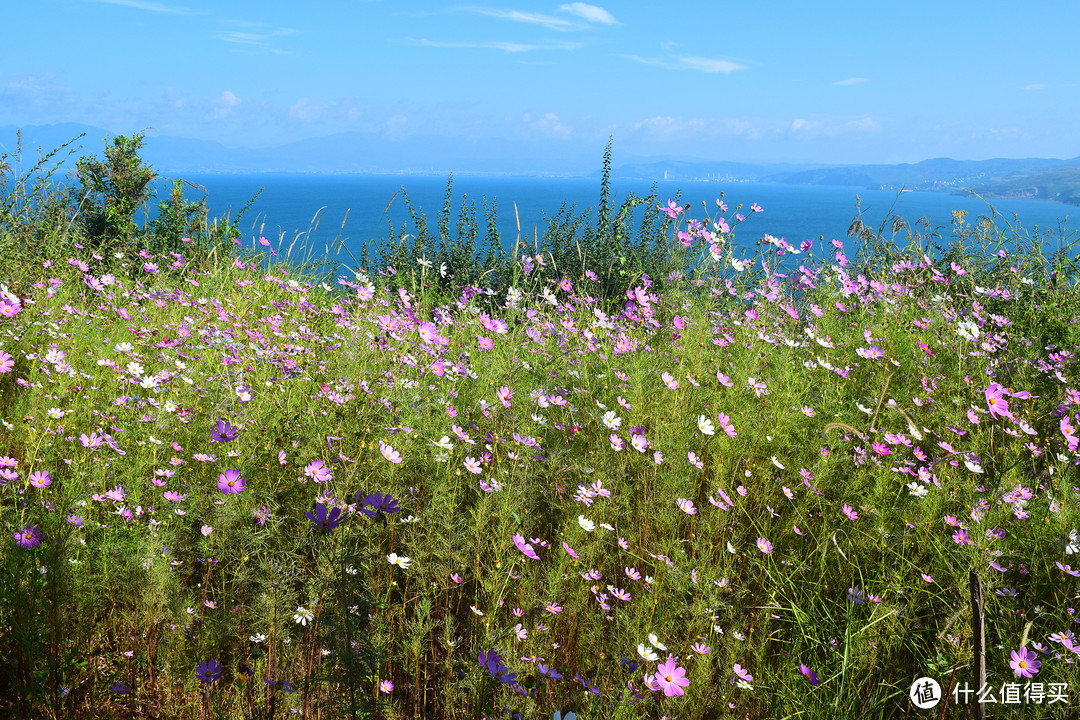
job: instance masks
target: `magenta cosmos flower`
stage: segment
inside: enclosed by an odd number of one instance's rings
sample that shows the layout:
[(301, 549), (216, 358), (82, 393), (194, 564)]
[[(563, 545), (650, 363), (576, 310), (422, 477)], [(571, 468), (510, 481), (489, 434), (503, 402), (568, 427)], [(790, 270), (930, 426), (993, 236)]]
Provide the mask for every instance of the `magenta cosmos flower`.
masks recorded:
[(689, 681), (686, 677), (686, 670), (681, 667), (677, 667), (674, 657), (669, 657), (666, 662), (658, 666), (654, 678), (656, 682), (664, 692), (665, 696), (670, 697), (684, 694), (683, 688), (688, 687)]
[(820, 684), (817, 673), (813, 671), (807, 666), (804, 664), (800, 664), (800, 672), (809, 683), (815, 686)]
[(1042, 663), (1036, 659), (1036, 654), (1027, 650), (1026, 647), (1021, 647), (1019, 651), (1011, 651), (1011, 657), (1010, 666), (1017, 677), (1031, 678), (1038, 673)]
[(246, 486), (246, 479), (240, 476), (240, 471), (233, 469), (227, 469), (225, 472), (219, 475), (218, 487), (224, 494), (238, 494), (244, 490)]

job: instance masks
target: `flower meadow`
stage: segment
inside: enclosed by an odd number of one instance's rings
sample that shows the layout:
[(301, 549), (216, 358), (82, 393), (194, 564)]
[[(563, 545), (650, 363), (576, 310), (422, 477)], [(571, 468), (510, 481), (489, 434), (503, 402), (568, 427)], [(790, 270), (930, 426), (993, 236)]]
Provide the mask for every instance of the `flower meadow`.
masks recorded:
[[(985, 587), (987, 682), (995, 695), (1011, 682), (1041, 701), (992, 706), (995, 715), (1065, 717), (1080, 701), (1076, 672), (1080, 563), (1080, 379), (1076, 355), (1080, 301), (1065, 253), (1044, 257), (1041, 244), (994, 217), (970, 224), (958, 213), (947, 246), (912, 231), (886, 242), (815, 239), (796, 246), (767, 234), (768, 208), (730, 209), (718, 198), (701, 217), (673, 201), (651, 209), (671, 222), (670, 248), (687, 262), (660, 276), (634, 275), (624, 296), (597, 295), (599, 266), (562, 267), (540, 252), (515, 257), (508, 287), (451, 283), (456, 270), (418, 256), (411, 267), (353, 268), (328, 282), (306, 279), (291, 265), (231, 245), (218, 254), (97, 249), (69, 240), (54, 259), (8, 270), (0, 304), (0, 502), (5, 539), (0, 545), (0, 705), (25, 717), (145, 718), (625, 718), (914, 717), (909, 687), (923, 675), (938, 680), (944, 697), (935, 717), (968, 717), (973, 708), (952, 690), (974, 679), (968, 573), (977, 571)], [(451, 278), (446, 294), (424, 286), (428, 272)], [(760, 232), (754, 255), (733, 239)]]

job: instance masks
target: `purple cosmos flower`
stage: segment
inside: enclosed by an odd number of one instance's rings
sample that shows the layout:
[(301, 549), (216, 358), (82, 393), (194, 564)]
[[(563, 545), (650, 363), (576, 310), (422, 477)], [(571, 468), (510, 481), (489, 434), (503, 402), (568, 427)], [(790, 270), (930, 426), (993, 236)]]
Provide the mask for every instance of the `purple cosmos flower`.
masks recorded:
[(235, 439), (238, 435), (238, 429), (226, 421), (220, 420), (215, 427), (211, 431), (212, 438), (211, 442), (225, 443)]
[(32, 524), (19, 528), (14, 534), (14, 538), (16, 542), (17, 546), (27, 549), (33, 548), (39, 545), (43, 537), (41, 528)]
[(344, 522), (344, 518), (341, 518), (341, 508), (335, 507), (329, 511), (324, 503), (317, 503), (315, 507), (315, 515), (308, 511), (306, 515), (315, 525), (317, 529), (329, 531), (333, 530)]
[(130, 686), (126, 682), (120, 681), (116, 681), (109, 686), (110, 691), (117, 695), (126, 695), (130, 690)]
[(490, 650), (486, 651), (482, 651), (478, 657), (479, 662), (486, 668), (493, 678), (505, 684), (511, 684), (515, 682), (517, 677), (516, 673), (509, 672), (508, 668), (503, 664), (502, 659), (495, 650)]
[(1035, 653), (1028, 651), (1026, 647), (1021, 647), (1019, 651), (1011, 651), (1011, 657), (1010, 666), (1017, 677), (1031, 678), (1038, 673), (1042, 663), (1036, 659)]
[(400, 510), (397, 500), (388, 494), (384, 495), (380, 493), (373, 493), (366, 496), (361, 501), (358, 494), (358, 501), (365, 505), (369, 506), (374, 509), (371, 511), (365, 511), (370, 517), (374, 517), (376, 512), (393, 513)]
[(799, 670), (807, 681), (812, 685), (816, 686), (820, 684), (817, 673), (813, 671), (807, 666), (803, 664), (800, 664)]
[(196, 667), (196, 678), (205, 684), (210, 684), (217, 680), (221, 677), (223, 670), (219, 662), (215, 658), (201, 663)]
[(240, 471), (233, 469), (227, 469), (225, 472), (219, 475), (218, 486), (219, 490), (225, 494), (238, 494), (244, 490), (246, 486), (246, 479), (240, 476)]
[(384, 513), (394, 513), (400, 510), (397, 500), (388, 494), (384, 495), (380, 493), (373, 493), (366, 496), (361, 499), (359, 491), (356, 496), (357, 500), (357, 504), (361, 505), (361, 512), (373, 519), (381, 518), (384, 526), (388, 524)]

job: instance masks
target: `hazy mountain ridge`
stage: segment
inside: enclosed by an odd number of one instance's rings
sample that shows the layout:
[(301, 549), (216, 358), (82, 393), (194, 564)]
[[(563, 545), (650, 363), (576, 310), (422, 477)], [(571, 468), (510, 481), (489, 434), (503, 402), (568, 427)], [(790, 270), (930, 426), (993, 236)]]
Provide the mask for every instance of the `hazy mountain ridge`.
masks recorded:
[[(316, 173), (475, 174), (577, 177), (600, 177), (600, 155), (584, 148), (569, 163), (534, 145), (506, 139), (462, 139), (431, 136), (389, 139), (377, 134), (353, 132), (294, 141), (275, 148), (229, 148), (217, 142), (162, 135), (149, 128), (144, 144), (143, 158), (162, 175), (193, 173)], [(612, 170), (615, 179), (776, 183), (798, 185), (846, 186), (875, 189), (961, 191), (973, 190), (986, 197), (1033, 197), (1080, 205), (1080, 159), (1000, 158), (977, 161), (936, 158), (908, 164), (833, 165), (809, 163), (771, 164), (630, 157)], [(86, 155), (100, 155), (111, 133), (95, 126), (68, 124), (23, 127), (24, 168), (36, 161), (39, 148), (46, 153), (85, 133), (72, 147), (82, 146), (65, 163), (72, 169), (76, 158)], [(0, 127), (0, 152), (15, 153), (17, 127)], [(64, 159), (64, 150), (55, 159)]]

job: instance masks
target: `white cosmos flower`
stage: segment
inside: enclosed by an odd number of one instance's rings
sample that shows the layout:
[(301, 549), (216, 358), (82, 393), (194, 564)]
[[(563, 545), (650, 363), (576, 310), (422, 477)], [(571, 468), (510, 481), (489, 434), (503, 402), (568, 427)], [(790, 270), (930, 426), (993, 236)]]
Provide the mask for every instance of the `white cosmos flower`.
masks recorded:
[(917, 497), (925, 497), (928, 492), (927, 488), (923, 484), (916, 482), (907, 483), (907, 486), (911, 495)]
[(621, 425), (622, 419), (616, 416), (616, 411), (609, 411), (604, 414), (602, 419), (603, 423), (608, 429), (617, 430)]
[(666, 646), (659, 642), (657, 634), (650, 633), (648, 637), (650, 642), (653, 646), (659, 650), (664, 651), (668, 650)]
[(396, 553), (392, 553), (387, 556), (387, 560), (392, 564), (396, 565), (404, 569), (408, 569), (411, 562), (411, 559), (407, 557), (399, 557)]
[(704, 415), (700, 415), (698, 419), (698, 427), (701, 432), (706, 435), (714, 435), (715, 431), (715, 427), (709, 418)]
[(658, 658), (657, 654), (650, 648), (646, 650), (644, 643), (640, 643), (637, 649), (639, 656), (646, 661), (651, 662), (656, 662)]
[(578, 520), (579, 525), (587, 532), (592, 532), (595, 528), (595, 523), (581, 515), (579, 515)]
[(964, 463), (968, 470), (972, 472), (982, 474), (983, 470), (980, 465), (967, 460), (965, 460)]
[(958, 334), (965, 339), (969, 341), (975, 341), (980, 335), (980, 331), (978, 325), (971, 321), (963, 321), (958, 324), (957, 329)]

